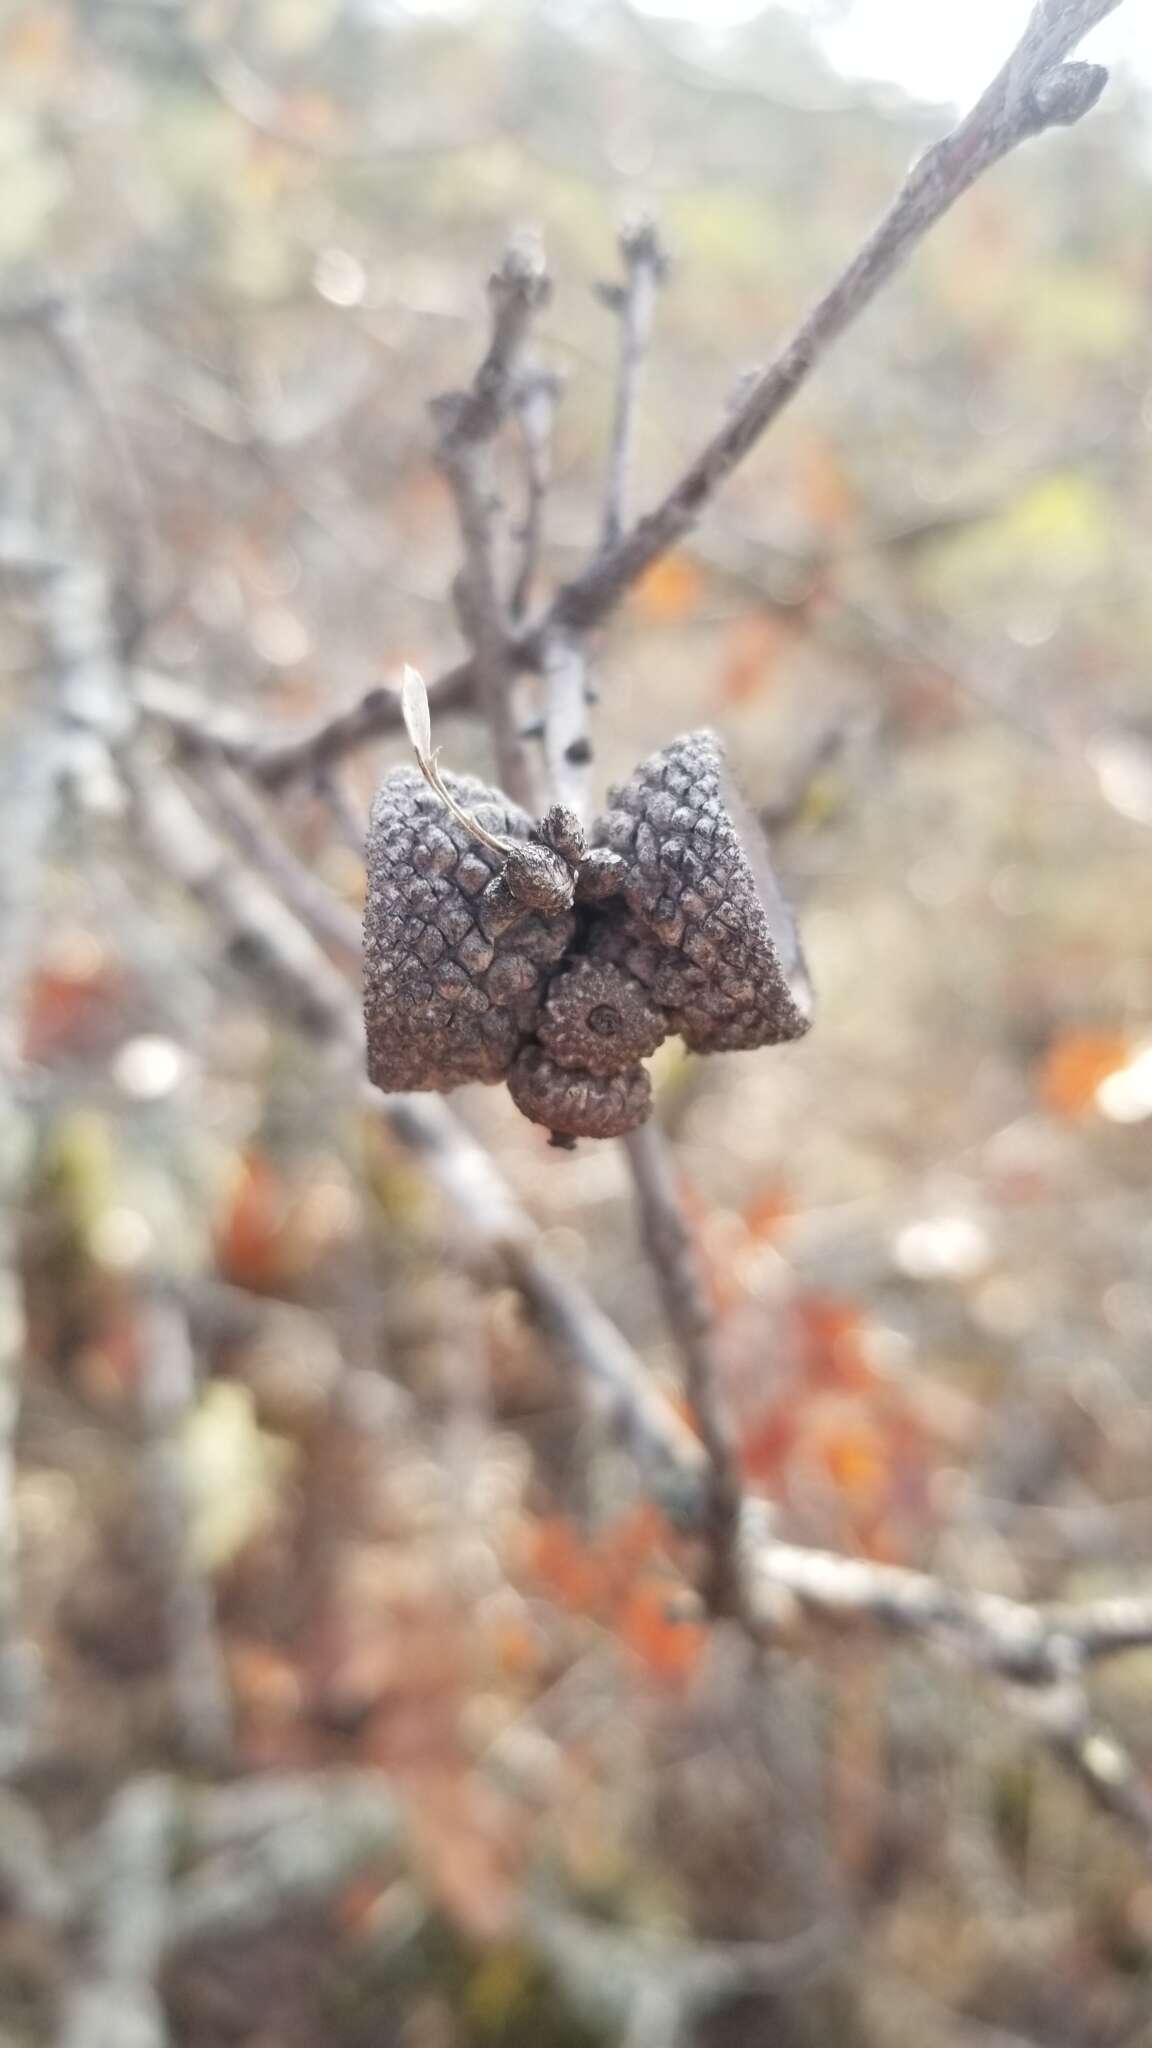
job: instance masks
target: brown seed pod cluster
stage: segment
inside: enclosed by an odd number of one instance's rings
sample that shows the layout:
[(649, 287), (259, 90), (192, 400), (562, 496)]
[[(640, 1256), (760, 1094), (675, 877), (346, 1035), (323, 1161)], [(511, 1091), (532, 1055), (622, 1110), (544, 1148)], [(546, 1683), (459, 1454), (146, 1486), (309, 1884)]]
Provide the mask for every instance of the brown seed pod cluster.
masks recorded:
[(733, 785), (716, 735), (698, 731), (678, 738), (644, 762), (611, 797), (587, 844), (577, 819), (557, 806), (537, 825), (498, 791), (470, 777), (401, 769), (389, 774), (377, 792), (369, 833), (365, 944), (365, 997), (370, 1078), (383, 1089), (450, 1089), (464, 1082), (506, 1080), (517, 1107), (561, 1140), (619, 1135), (645, 1120), (652, 1096), (642, 1061), (671, 1033), (701, 1052), (752, 1048), (800, 1037), (810, 1021), (810, 995), (795, 926), (772, 869), (765, 837)]

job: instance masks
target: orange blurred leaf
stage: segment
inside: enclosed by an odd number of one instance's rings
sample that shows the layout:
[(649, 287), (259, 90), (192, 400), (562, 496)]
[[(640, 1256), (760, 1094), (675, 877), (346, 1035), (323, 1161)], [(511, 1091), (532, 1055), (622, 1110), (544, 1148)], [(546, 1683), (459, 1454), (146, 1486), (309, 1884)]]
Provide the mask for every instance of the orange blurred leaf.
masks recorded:
[(253, 1149), (243, 1156), (215, 1241), (216, 1258), (223, 1279), (256, 1292), (274, 1288), (284, 1276), (288, 1198), (284, 1183), (267, 1156)]
[(1068, 1117), (1080, 1115), (1093, 1106), (1097, 1089), (1105, 1078), (1129, 1064), (1133, 1049), (1130, 1041), (1118, 1033), (1070, 1032), (1056, 1040), (1048, 1049), (1039, 1072), (1039, 1091), (1046, 1107), (1055, 1114)]
[(600, 1610), (605, 1588), (602, 1561), (573, 1524), (562, 1516), (541, 1519), (534, 1532), (530, 1550), (531, 1568), (556, 1600), (575, 1610), (590, 1613)]
[(792, 1203), (783, 1189), (768, 1187), (752, 1198), (742, 1212), (741, 1219), (749, 1239), (757, 1243), (771, 1242), (776, 1236), (781, 1223), (787, 1221), (792, 1213)]
[(115, 1028), (128, 991), (122, 971), (96, 942), (63, 947), (38, 968), (28, 988), (23, 1025), (23, 1053), (30, 1061), (47, 1062), (62, 1056), (93, 1055), (103, 1034)]
[(69, 51), (71, 40), (71, 24), (68, 10), (64, 7), (41, 4), (27, 9), (13, 25), (5, 31), (0, 44), (0, 60), (6, 68), (30, 72), (48, 72), (56, 68)]
[(664, 1682), (682, 1682), (691, 1676), (698, 1666), (707, 1641), (707, 1631), (703, 1624), (678, 1617), (672, 1607), (673, 1583), (664, 1578), (647, 1578), (632, 1588), (618, 1615), (616, 1625), (620, 1638), (641, 1661), (650, 1675)]
[(654, 563), (633, 589), (631, 603), (646, 619), (658, 623), (672, 623), (689, 616), (698, 606), (703, 588), (703, 577), (699, 568), (687, 555), (672, 552)]
[(736, 624), (727, 635), (724, 647), (719, 687), (720, 701), (730, 705), (741, 703), (763, 692), (772, 683), (779, 661), (792, 641), (789, 629), (771, 614), (761, 613)]
[(838, 1489), (852, 1506), (866, 1511), (874, 1509), (883, 1497), (889, 1478), (889, 1461), (881, 1433), (863, 1417), (853, 1415), (825, 1435), (820, 1446), (822, 1462)]
[(797, 1331), (804, 1378), (809, 1387), (828, 1387), (868, 1390), (876, 1383), (876, 1373), (864, 1345), (865, 1319), (861, 1311), (847, 1303), (811, 1296), (801, 1300), (796, 1307)]
[(761, 1418), (746, 1431), (740, 1446), (740, 1458), (745, 1477), (765, 1482), (775, 1477), (788, 1460), (795, 1446), (797, 1429), (794, 1419), (782, 1408), (777, 1408)]

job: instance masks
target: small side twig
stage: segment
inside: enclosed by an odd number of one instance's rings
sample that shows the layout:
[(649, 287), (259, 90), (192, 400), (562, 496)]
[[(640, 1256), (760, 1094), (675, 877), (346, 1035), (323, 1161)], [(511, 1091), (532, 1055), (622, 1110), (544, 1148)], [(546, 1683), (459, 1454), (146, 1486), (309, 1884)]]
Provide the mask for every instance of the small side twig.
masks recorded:
[(615, 547), (624, 531), (642, 371), (650, 337), (657, 293), (667, 273), (667, 258), (655, 222), (642, 218), (624, 227), (618, 240), (624, 269), (624, 280), (599, 287), (599, 298), (617, 315), (619, 326), (619, 354), (614, 418), (600, 546), (606, 550)]

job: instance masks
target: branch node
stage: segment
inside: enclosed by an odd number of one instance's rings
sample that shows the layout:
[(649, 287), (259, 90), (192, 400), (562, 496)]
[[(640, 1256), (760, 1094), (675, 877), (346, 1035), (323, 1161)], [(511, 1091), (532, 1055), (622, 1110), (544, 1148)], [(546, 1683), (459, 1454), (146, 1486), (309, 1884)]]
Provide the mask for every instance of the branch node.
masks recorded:
[(1108, 70), (1101, 65), (1085, 62), (1070, 62), (1058, 66), (1036, 82), (1029, 96), (1029, 106), (1034, 118), (1033, 124), (1037, 133), (1049, 126), (1073, 126), (1095, 106), (1108, 82)]

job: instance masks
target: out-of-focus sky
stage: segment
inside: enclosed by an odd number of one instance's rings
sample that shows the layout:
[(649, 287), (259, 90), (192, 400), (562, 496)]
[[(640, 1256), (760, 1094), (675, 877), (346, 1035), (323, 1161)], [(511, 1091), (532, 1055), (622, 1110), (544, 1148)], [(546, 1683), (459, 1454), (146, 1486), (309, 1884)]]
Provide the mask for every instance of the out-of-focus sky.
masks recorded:
[[(1013, 44), (1030, 11), (1031, 0), (962, 0), (960, 5), (947, 5), (944, 0), (825, 0), (792, 0), (795, 11), (819, 26), (833, 61), (848, 74), (894, 80), (912, 94), (929, 99), (968, 103), (979, 93)], [(1077, 54), (1130, 68), (1152, 83), (1152, 13), (1147, 0), (1128, 0), (1086, 40)], [(719, 31), (758, 12), (759, 0), (635, 0), (648, 14), (707, 22)]]

